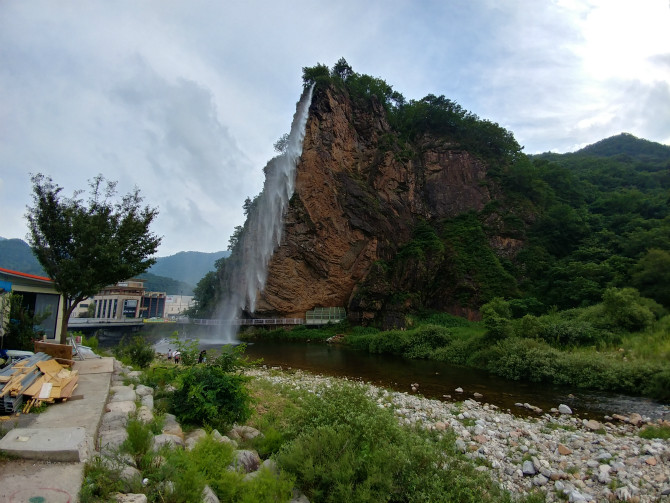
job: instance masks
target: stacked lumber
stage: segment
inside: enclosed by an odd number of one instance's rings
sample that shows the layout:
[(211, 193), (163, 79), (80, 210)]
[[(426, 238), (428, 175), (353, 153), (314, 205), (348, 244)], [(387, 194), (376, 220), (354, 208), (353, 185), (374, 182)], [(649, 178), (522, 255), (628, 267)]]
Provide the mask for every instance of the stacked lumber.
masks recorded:
[(71, 371), (44, 353), (39, 353), (27, 359), (18, 362), (0, 373), (0, 408), (5, 414), (19, 411), (25, 395), (29, 401), (23, 408), (24, 412), (28, 412), (33, 406), (37, 406), (43, 403), (53, 403), (57, 400), (64, 401), (71, 397), (77, 385), (79, 377), (76, 371)]

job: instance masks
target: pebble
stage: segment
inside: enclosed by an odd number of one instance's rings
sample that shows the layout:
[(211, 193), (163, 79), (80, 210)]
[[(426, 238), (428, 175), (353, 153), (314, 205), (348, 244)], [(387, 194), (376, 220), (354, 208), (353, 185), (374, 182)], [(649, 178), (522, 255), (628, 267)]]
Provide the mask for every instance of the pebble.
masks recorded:
[[(614, 500), (652, 502), (670, 493), (670, 441), (647, 441), (638, 436), (639, 429), (634, 423), (641, 425), (648, 421), (631, 413), (632, 421), (626, 416), (612, 414), (614, 423), (603, 424), (593, 419), (583, 420), (562, 411), (558, 404), (559, 415), (546, 414), (528, 418), (514, 415), (468, 398), (458, 405), (426, 398), (416, 394), (385, 390), (366, 383), (360, 383), (374, 400), (383, 397), (385, 407), (393, 411), (401, 424), (416, 425), (441, 431), (444, 426), (456, 435), (455, 448), (469, 458), (485, 461), (491, 477), (512, 494), (520, 495), (538, 491), (544, 494), (547, 501), (610, 501)], [(292, 387), (313, 391), (326, 384), (332, 385), (337, 379), (296, 371), (290, 374), (256, 368), (248, 370), (247, 374)], [(516, 403), (520, 407), (543, 414), (540, 409), (530, 404)], [(463, 393), (462, 388), (456, 388), (456, 393)], [(556, 493), (561, 493), (564, 498), (558, 498)]]

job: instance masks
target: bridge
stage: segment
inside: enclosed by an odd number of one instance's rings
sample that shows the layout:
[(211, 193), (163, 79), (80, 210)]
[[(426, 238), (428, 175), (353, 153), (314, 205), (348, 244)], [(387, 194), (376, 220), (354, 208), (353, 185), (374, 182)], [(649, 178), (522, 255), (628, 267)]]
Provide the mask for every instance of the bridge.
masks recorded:
[(272, 326), (301, 325), (305, 324), (305, 319), (301, 318), (267, 318), (263, 319), (260, 318), (256, 319), (239, 319), (229, 320), (207, 319), (192, 319), (188, 322), (195, 325), (218, 326), (218, 325), (229, 324), (241, 326)]
[(74, 329), (122, 328), (126, 327), (135, 329), (142, 326), (157, 324), (176, 324), (183, 325), (188, 324), (204, 326), (218, 326), (226, 324), (241, 326), (282, 326), (305, 325), (305, 319), (301, 318), (281, 318), (247, 319), (222, 320), (216, 319), (200, 319), (180, 318), (175, 320), (132, 318), (115, 319), (97, 318), (70, 318), (68, 326)]

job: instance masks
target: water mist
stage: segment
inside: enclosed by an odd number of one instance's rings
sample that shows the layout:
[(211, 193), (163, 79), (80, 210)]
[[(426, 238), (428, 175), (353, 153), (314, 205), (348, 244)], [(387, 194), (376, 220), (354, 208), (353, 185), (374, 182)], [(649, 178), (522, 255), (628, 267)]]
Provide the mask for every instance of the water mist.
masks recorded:
[(263, 189), (249, 211), (242, 235), (231, 256), (226, 262), (223, 281), (224, 296), (217, 309), (217, 318), (221, 320), (220, 338), (225, 342), (232, 342), (237, 331), (236, 319), (244, 309), (250, 313), (255, 311), (257, 294), (265, 287), (268, 271), (268, 265), (273, 253), (280, 243), (283, 229), (283, 218), (294, 189), (297, 163), (301, 157), (307, 119), (314, 85), (305, 90), (297, 106), (284, 152), (270, 161), (264, 169), (266, 177)]

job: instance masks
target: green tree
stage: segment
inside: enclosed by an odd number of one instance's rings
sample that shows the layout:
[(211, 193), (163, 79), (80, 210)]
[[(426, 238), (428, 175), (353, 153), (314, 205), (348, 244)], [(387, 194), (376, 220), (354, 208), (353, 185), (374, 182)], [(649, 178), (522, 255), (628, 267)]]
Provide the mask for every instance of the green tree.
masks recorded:
[(119, 203), (111, 201), (116, 195), (116, 182), (107, 182), (101, 174), (90, 182), (91, 193), (87, 205), (79, 197), (81, 191), (75, 193), (72, 198), (61, 198), (62, 188), (55, 184), (51, 178), (40, 174), (31, 176), (33, 187), (33, 206), (29, 206), (26, 216), (30, 227), (29, 242), (35, 255), (48, 275), (54, 282), (56, 290), (66, 298), (60, 342), (66, 343), (69, 317), (79, 302), (97, 293), (104, 287), (135, 276), (147, 270), (155, 261), (152, 257), (162, 239), (150, 232), (149, 227), (158, 214), (157, 209), (141, 205), (142, 199), (137, 188), (123, 197)]
[(309, 87), (313, 84), (321, 82), (326, 83), (330, 82), (330, 71), (327, 65), (319, 63), (313, 67), (303, 67), (303, 84), (305, 88)]
[(608, 288), (603, 295), (603, 307), (605, 315), (614, 327), (633, 332), (641, 330), (649, 326), (655, 320), (655, 316), (649, 307), (645, 303), (636, 289), (632, 288)]
[(23, 296), (15, 293), (7, 293), (0, 296), (0, 323), (4, 324), (0, 332), (3, 336), (0, 339), (2, 349), (13, 349), (31, 351), (34, 349), (33, 340), (38, 337), (34, 327), (40, 323), (49, 316), (49, 313), (33, 316), (23, 303)]
[(343, 57), (337, 61), (332, 70), (332, 76), (336, 76), (340, 78), (345, 81), (354, 73), (351, 67)]
[(513, 334), (513, 329), (510, 322), (512, 314), (509, 303), (502, 298), (496, 297), (486, 304), (483, 305), (481, 309), (482, 319), (487, 330), (486, 336), (490, 339), (497, 341), (508, 337)]
[(651, 249), (639, 260), (634, 269), (632, 277), (632, 284), (639, 290), (642, 295), (653, 299), (667, 308), (670, 308), (670, 254), (667, 250)]

